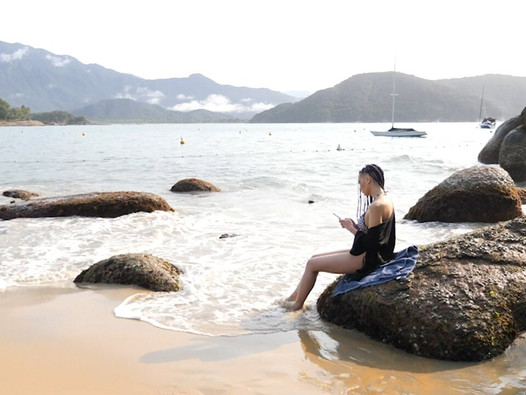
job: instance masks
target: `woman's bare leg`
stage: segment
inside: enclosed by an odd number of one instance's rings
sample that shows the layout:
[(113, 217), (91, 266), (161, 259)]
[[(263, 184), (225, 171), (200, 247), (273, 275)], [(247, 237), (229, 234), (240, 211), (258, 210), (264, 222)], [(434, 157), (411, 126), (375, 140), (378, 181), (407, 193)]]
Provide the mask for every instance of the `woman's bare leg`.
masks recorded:
[[(335, 255), (338, 255), (344, 253), (350, 254), (348, 249), (344, 250), (342, 250), (327, 252), (313, 255), (310, 259), (324, 257)], [(298, 285), (291, 295), (285, 300), (290, 301), (295, 301), (297, 298), (298, 293), (299, 289), (299, 283)]]
[(350, 250), (348, 249), (344, 249), (346, 250), (340, 250), (328, 252), (317, 254), (313, 255), (311, 258), (326, 256), (328, 256), (336, 254), (340, 254), (345, 252), (350, 253)]
[(297, 288), (293, 293), (290, 300), (295, 300), (292, 310), (298, 310), (302, 308), (305, 301), (315, 284), (319, 271), (341, 274), (348, 273), (353, 273), (362, 267), (364, 254), (357, 256), (351, 255), (347, 249), (343, 251), (333, 253), (326, 255), (314, 256), (307, 262), (304, 273)]

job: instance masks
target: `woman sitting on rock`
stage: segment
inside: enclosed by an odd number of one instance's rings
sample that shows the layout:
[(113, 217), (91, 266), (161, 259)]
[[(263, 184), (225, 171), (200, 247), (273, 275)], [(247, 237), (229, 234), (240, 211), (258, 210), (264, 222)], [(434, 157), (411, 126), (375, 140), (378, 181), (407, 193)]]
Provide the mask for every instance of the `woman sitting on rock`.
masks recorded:
[(392, 201), (386, 194), (384, 190), (385, 183), (383, 170), (375, 164), (370, 164), (360, 170), (358, 179), (359, 185), (358, 219), (356, 223), (350, 218), (340, 219), (341, 226), (351, 232), (355, 237), (351, 250), (343, 250), (314, 255), (307, 262), (304, 273), (297, 287), (287, 300), (293, 310), (302, 309), (305, 301), (314, 286), (319, 272), (326, 272), (340, 274), (355, 274), (357, 280), (371, 273), (381, 265), (392, 259), (396, 239), (395, 230), (395, 214)]

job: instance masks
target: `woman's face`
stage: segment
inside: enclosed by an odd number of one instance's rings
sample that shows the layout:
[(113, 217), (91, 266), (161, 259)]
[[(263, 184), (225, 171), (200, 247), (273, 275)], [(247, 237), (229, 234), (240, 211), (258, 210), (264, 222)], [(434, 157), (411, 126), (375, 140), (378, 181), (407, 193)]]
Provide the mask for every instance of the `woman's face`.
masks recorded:
[(358, 180), (359, 186), (360, 184), (360, 190), (364, 195), (368, 195), (368, 190), (369, 190), (368, 186), (370, 183), (370, 176), (362, 173), (363, 174), (359, 174)]

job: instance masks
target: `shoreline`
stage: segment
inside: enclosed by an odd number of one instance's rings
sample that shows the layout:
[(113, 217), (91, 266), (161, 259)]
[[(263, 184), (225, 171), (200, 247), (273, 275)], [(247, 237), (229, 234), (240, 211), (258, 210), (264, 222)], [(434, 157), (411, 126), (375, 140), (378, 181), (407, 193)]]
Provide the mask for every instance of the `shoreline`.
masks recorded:
[(98, 393), (125, 394), (169, 394), (248, 393), (290, 393), (315, 394), (319, 392), (316, 386), (298, 380), (296, 367), (301, 363), (301, 348), (297, 341), (297, 335), (291, 332), (233, 337), (210, 337), (159, 329), (145, 322), (116, 318), (112, 310), (128, 296), (137, 293), (138, 289), (127, 287), (68, 288), (26, 287), (5, 290), (0, 299), (0, 310), (4, 323), (0, 328), (0, 349), (3, 356), (0, 366), (2, 388), (6, 393), (29, 394), (39, 393), (90, 394)]
[(486, 391), (497, 383), (511, 390), (518, 388), (508, 378), (521, 376), (526, 340), (523, 336), (503, 355), (483, 363), (462, 363), (433, 360), (413, 356), (382, 343), (371, 340), (361, 333), (333, 327), (325, 331), (295, 331), (235, 336), (204, 336), (161, 329), (140, 321), (116, 318), (112, 310), (127, 297), (142, 290), (124, 286), (98, 286), (89, 288), (23, 287), (9, 288), (2, 293), (0, 308), (4, 324), (0, 328), (0, 351), (3, 355), (0, 371), (3, 392), (21, 394), (49, 393), (60, 394), (274, 394), (389, 393), (420, 393), (424, 394)]
[(0, 127), (5, 126), (45, 126), (46, 124), (42, 122), (33, 120), (17, 121), (2, 121), (4, 120), (0, 121)]

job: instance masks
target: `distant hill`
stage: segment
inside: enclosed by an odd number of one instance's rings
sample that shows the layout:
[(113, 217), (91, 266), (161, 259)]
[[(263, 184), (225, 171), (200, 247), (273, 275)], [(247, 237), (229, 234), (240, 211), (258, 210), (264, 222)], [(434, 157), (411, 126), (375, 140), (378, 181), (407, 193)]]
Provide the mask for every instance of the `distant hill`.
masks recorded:
[[(297, 101), (294, 97), (278, 92), (262, 88), (237, 87), (229, 85), (221, 85), (200, 74), (194, 74), (186, 78), (178, 78), (149, 80), (111, 70), (95, 64), (86, 65), (68, 55), (56, 55), (42, 49), (36, 49), (26, 45), (0, 42), (0, 97), (8, 102), (14, 107), (27, 106), (34, 112), (40, 112), (60, 110), (71, 112), (97, 102), (115, 99), (131, 99), (137, 102), (157, 105), (170, 110), (189, 112), (193, 110), (206, 110), (229, 114), (233, 117), (248, 119), (256, 113), (284, 102)], [(208, 114), (208, 112), (199, 112), (194, 114)]]
[[(395, 122), (470, 121), (478, 121), (482, 91), (484, 85), (485, 108), (487, 115), (502, 120), (518, 115), (526, 105), (526, 77), (499, 76), (494, 75), (435, 81), (427, 80), (401, 73), (396, 73), (396, 99)], [(393, 72), (369, 73), (356, 75), (331, 88), (319, 91), (296, 103), (284, 103), (254, 116), (250, 121), (255, 123), (292, 122), (391, 122)]]
[(227, 115), (216, 113), (206, 110), (195, 110), (187, 112), (183, 112), (168, 110), (157, 105), (142, 103), (129, 99), (112, 99), (110, 100), (105, 100), (89, 105), (77, 110), (73, 111), (74, 115), (85, 117), (93, 121), (104, 123), (104, 122), (123, 123), (181, 123), (204, 122), (235, 122), (237, 120)]

